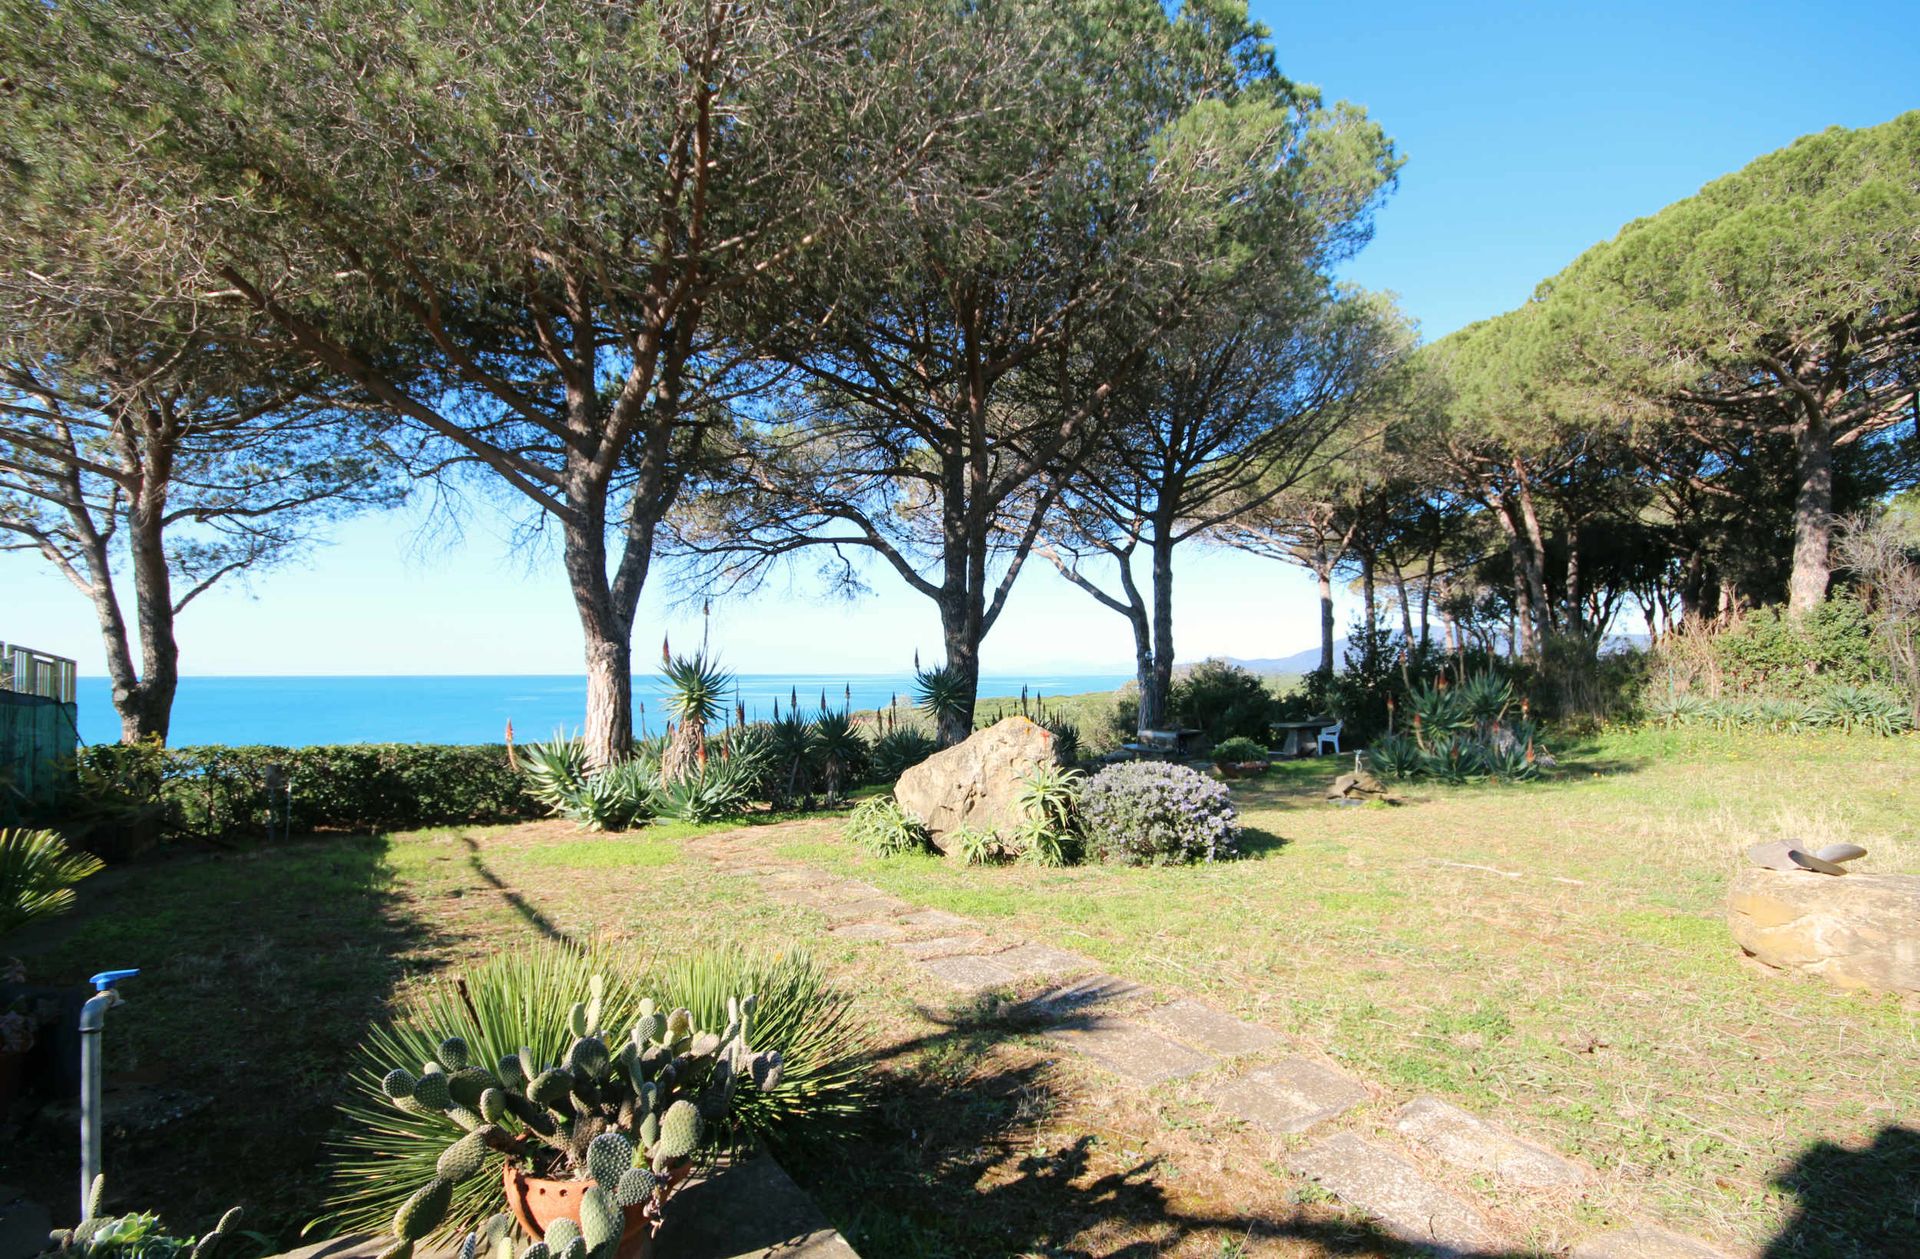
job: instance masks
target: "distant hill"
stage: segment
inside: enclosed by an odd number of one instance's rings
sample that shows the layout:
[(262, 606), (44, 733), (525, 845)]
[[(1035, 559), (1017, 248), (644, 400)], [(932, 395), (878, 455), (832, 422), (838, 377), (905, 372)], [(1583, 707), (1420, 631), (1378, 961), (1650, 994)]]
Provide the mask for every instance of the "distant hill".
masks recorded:
[[(1276, 658), (1224, 658), (1230, 663), (1258, 674), (1304, 674), (1318, 668), (1320, 661), (1320, 647), (1314, 646), (1286, 657)], [(1344, 658), (1347, 641), (1343, 636), (1335, 641), (1334, 659), (1337, 667)]]

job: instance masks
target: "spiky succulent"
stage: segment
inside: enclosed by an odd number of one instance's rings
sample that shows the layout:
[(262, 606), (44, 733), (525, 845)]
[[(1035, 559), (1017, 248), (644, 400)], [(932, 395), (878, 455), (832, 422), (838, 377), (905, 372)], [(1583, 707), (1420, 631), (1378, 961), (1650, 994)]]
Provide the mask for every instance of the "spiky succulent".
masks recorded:
[(52, 1248), (62, 1254), (82, 1256), (135, 1255), (147, 1259), (212, 1259), (236, 1230), (242, 1211), (237, 1207), (228, 1210), (213, 1229), (197, 1239), (169, 1236), (159, 1217), (152, 1213), (130, 1213), (116, 1217), (104, 1214), (104, 1175), (95, 1177), (89, 1192), (87, 1217), (73, 1229), (54, 1230), (49, 1237)]
[[(380, 1259), (410, 1259), (416, 1244), (443, 1226), (457, 1186), (479, 1174), (495, 1151), (525, 1164), (538, 1174), (592, 1181), (582, 1198), (580, 1228), (550, 1228), (535, 1259), (613, 1259), (628, 1208), (654, 1203), (653, 1219), (699, 1153), (710, 1122), (726, 1121), (743, 1076), (761, 1091), (777, 1087), (782, 1064), (778, 1051), (755, 1053), (748, 1045), (756, 998), (730, 999), (722, 1031), (702, 1030), (685, 1007), (664, 1011), (645, 998), (625, 1035), (612, 1035), (601, 1025), (607, 989), (603, 977), (594, 975), (584, 1000), (573, 1002), (564, 1019), (571, 1039), (558, 1061), (541, 1063), (529, 1048), (506, 1056), (492, 1069), (475, 1064), (466, 1040), (447, 1036), (418, 1073), (392, 1068), (379, 1081), (384, 1096), (408, 1114), (440, 1114), (465, 1133), (444, 1148), (429, 1180), (401, 1204), (392, 1221), (393, 1242)], [(468, 1240), (475, 1253), (491, 1222)]]

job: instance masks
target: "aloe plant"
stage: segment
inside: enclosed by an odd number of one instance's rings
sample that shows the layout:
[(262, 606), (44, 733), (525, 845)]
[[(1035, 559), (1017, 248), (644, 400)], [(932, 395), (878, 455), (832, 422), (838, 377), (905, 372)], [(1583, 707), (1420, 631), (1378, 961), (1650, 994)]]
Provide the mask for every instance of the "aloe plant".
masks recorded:
[(734, 676), (703, 650), (691, 656), (670, 656), (663, 666), (662, 677), (667, 689), (666, 703), (675, 723), (661, 765), (662, 780), (671, 784), (706, 765), (706, 730), (727, 708), (727, 691), (733, 686)]

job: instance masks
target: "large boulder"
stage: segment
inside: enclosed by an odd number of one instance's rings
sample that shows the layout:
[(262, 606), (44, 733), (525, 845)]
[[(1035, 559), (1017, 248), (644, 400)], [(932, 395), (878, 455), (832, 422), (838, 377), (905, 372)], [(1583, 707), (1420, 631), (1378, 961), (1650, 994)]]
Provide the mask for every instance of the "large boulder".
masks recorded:
[(1730, 887), (1727, 913), (1732, 935), (1744, 951), (1770, 966), (1814, 974), (1842, 988), (1920, 994), (1920, 876), (1853, 872), (1838, 876), (1752, 867), (1741, 870)]
[(895, 788), (895, 797), (903, 809), (920, 820), (932, 834), (935, 845), (944, 849), (943, 836), (962, 826), (1009, 832), (1022, 818), (1015, 802), (1023, 781), (1035, 768), (1055, 762), (1052, 733), (1023, 716), (1011, 716), (905, 771)]

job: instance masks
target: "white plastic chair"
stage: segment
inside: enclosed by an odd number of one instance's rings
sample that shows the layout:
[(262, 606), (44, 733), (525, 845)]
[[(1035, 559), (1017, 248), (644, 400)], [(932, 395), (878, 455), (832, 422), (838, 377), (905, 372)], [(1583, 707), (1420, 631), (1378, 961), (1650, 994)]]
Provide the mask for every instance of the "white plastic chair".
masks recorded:
[(1324, 728), (1319, 732), (1315, 755), (1322, 755), (1330, 743), (1334, 753), (1338, 755), (1341, 751), (1339, 740), (1345, 723), (1341, 721), (1335, 723), (1329, 727)]

